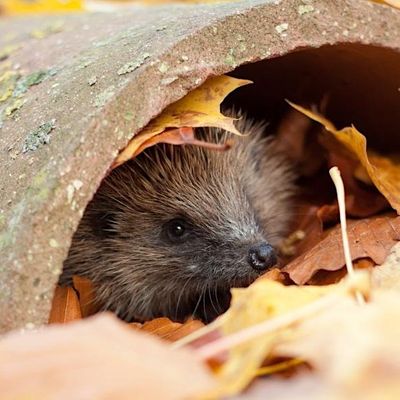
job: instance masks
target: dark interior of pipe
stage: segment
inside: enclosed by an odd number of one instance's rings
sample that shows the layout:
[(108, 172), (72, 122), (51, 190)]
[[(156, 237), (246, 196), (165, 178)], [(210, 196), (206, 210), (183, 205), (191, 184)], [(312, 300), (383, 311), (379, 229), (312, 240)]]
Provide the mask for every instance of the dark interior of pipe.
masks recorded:
[(400, 150), (400, 57), (399, 53), (389, 49), (367, 45), (353, 44), (343, 44), (313, 49), (302, 50), (280, 57), (241, 66), (233, 71), (230, 75), (240, 78), (253, 80), (255, 84), (243, 87), (228, 97), (224, 105), (235, 104), (246, 110), (252, 117), (268, 119), (272, 126), (283, 117), (289, 106), (284, 100), (287, 99), (302, 105), (322, 107), (326, 116), (339, 128), (353, 124), (367, 137), (369, 145), (379, 151), (391, 152)]

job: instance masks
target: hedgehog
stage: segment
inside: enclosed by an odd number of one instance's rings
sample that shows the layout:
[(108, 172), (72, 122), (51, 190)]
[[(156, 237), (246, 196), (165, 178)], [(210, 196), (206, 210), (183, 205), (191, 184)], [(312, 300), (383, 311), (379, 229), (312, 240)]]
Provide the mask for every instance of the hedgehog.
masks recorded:
[(200, 146), (159, 144), (147, 149), (134, 159), (113, 170), (104, 180), (86, 209), (72, 241), (60, 281), (64, 285), (70, 284), (73, 274), (92, 280), (96, 294), (96, 302), (104, 310), (110, 310), (123, 320), (141, 322), (159, 317), (167, 317), (180, 323), (192, 317), (209, 323), (229, 307), (231, 287), (245, 287), (277, 263), (277, 246), (287, 231), (290, 219), (295, 185), (294, 169), (286, 157), (278, 150), (276, 141), (273, 137), (265, 135), (265, 124), (243, 116), (236, 124), (243, 135), (234, 138), (226, 131), (215, 128), (196, 129), (196, 139), (223, 144), (229, 139), (234, 143), (228, 151), (218, 152)]

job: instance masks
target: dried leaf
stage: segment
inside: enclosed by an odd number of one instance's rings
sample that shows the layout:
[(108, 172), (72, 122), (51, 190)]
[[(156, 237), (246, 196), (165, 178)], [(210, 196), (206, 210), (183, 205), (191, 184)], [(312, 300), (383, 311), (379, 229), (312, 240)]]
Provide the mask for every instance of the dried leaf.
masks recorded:
[(202, 141), (195, 138), (193, 128), (189, 127), (183, 127), (181, 128), (173, 129), (165, 131), (158, 135), (151, 138), (142, 144), (134, 153), (131, 158), (135, 157), (147, 148), (159, 143), (166, 143), (176, 145), (194, 145), (207, 148), (211, 150), (224, 151), (230, 148), (229, 143), (214, 143)]
[[(308, 305), (312, 304), (328, 308), (327, 300), (336, 302), (336, 296), (349, 296), (349, 279), (337, 285), (323, 286), (285, 286), (277, 282), (261, 278), (246, 289), (233, 289), (231, 307), (220, 319), (216, 321), (225, 337), (218, 342), (229, 341), (232, 334), (239, 333), (245, 328), (270, 320), (272, 325), (280, 316), (285, 317), (291, 312), (299, 318), (304, 318), (302, 313)], [(290, 322), (283, 320), (286, 324), (279, 326), (272, 332), (264, 332), (255, 337), (241, 342), (230, 349), (227, 360), (217, 373), (219, 385), (215, 390), (206, 394), (204, 398), (218, 398), (234, 394), (245, 388), (255, 375), (265, 359), (270, 353), (275, 344), (291, 333)], [(219, 347), (215, 343), (211, 343), (198, 350), (199, 356), (205, 358), (205, 355)], [(369, 282), (366, 274), (357, 274), (358, 283), (367, 287)], [(317, 312), (313, 307), (312, 312)], [(324, 301), (319, 302), (323, 297)]]
[[(396, 242), (400, 240), (400, 217), (386, 216), (381, 216), (360, 220), (352, 220), (348, 221), (348, 232), (352, 259), (355, 260), (361, 258), (369, 257), (377, 264), (382, 264), (385, 260), (391, 249)], [(306, 284), (317, 271), (322, 270), (335, 271), (341, 269), (345, 264), (341, 235), (340, 226), (335, 226), (322, 241), (282, 269), (288, 273), (291, 279), (298, 284)]]
[(197, 320), (190, 320), (182, 324), (174, 330), (170, 332), (166, 335), (164, 337), (165, 340), (173, 341), (174, 342), (193, 333), (193, 332), (197, 331), (203, 327), (204, 327), (204, 325), (201, 321)]
[(183, 324), (171, 321), (167, 318), (158, 318), (151, 321), (146, 322), (142, 325), (139, 324), (134, 327), (143, 331), (157, 336), (162, 339), (170, 341), (175, 341), (180, 339), (196, 331), (204, 326), (203, 322), (196, 320), (189, 320)]
[[(73, 287), (57, 287), (53, 302), (49, 323), (65, 323), (74, 320), (88, 317), (93, 315), (99, 311), (99, 307), (95, 300), (95, 290), (91, 281), (85, 278), (78, 276), (73, 276)], [(167, 318), (156, 318), (143, 324), (137, 323), (132, 323), (128, 325), (134, 329), (143, 331), (169, 341), (176, 341), (188, 335), (204, 326), (203, 322), (196, 320), (189, 320), (183, 324), (171, 321)]]
[(173, 323), (170, 319), (163, 317), (161, 318), (157, 318), (150, 321), (146, 322), (141, 326), (141, 330), (157, 335), (161, 337), (172, 330), (176, 329), (176, 328), (182, 324), (174, 322)]
[(79, 302), (78, 297), (74, 289), (70, 287), (65, 287), (57, 286), (54, 295), (51, 308), (49, 320), (49, 324), (58, 323), (64, 323), (76, 320), (82, 318), (81, 310)]
[[(369, 157), (367, 150), (367, 142), (365, 136), (360, 133), (354, 126), (345, 128), (341, 130), (337, 130), (333, 124), (329, 120), (306, 109), (298, 105), (289, 102), (290, 105), (310, 118), (322, 124), (328, 132), (329, 132), (353, 154), (360, 162), (367, 172), (370, 178), (377, 188), (385, 197), (393, 208), (400, 214), (400, 164), (395, 164), (388, 159), (385, 168), (382, 168), (382, 163), (376, 163), (376, 157)], [(382, 156), (379, 160), (382, 161)]]
[(70, 11), (68, 12), (73, 12), (83, 9), (82, 0), (34, 0), (30, 1), (22, 0), (3, 0), (2, 5), (6, 14), (11, 15), (23, 14), (30, 13), (56, 13)]
[(95, 291), (93, 285), (91, 281), (85, 278), (74, 275), (73, 278), (73, 284), (74, 288), (78, 294), (80, 307), (83, 319), (94, 314), (99, 311), (99, 307), (95, 301)]
[(251, 81), (238, 79), (223, 75), (215, 77), (209, 79), (199, 87), (189, 93), (181, 99), (167, 107), (162, 113), (148, 124), (140, 134), (134, 137), (123, 151), (118, 156), (114, 163), (113, 168), (115, 168), (133, 157), (139, 147), (144, 143), (169, 128), (192, 127), (215, 127), (223, 129), (236, 134), (240, 134), (235, 127), (233, 118), (227, 117), (220, 113), (220, 105), (224, 98), (234, 90), (240, 87), (251, 83)]
[[(337, 283), (341, 281), (347, 274), (347, 269), (348, 268), (344, 267), (335, 271), (331, 271), (321, 270), (317, 271), (307, 283), (311, 285), (328, 285)], [(355, 270), (366, 269), (370, 271), (376, 264), (371, 259), (367, 258), (363, 258), (357, 260), (353, 262), (353, 266)]]
[(260, 382), (257, 391), (246, 393), (246, 399), (263, 398), (262, 393), (268, 394), (268, 399), (294, 399), (321, 400), (330, 399), (334, 400), (355, 398), (371, 400), (376, 399), (397, 399), (400, 395), (400, 384), (398, 378), (400, 374), (400, 343), (398, 339), (400, 335), (400, 296), (398, 292), (385, 292), (381, 290), (374, 293), (371, 302), (361, 307), (348, 298), (342, 297), (327, 312), (317, 314), (300, 322), (292, 332), (274, 350), (275, 356), (298, 357), (310, 364), (315, 371), (293, 377), (289, 382), (272, 377), (267, 381)]
[(0, 382), (5, 383), (1, 385), (1, 399), (8, 399), (128, 399), (184, 399), (193, 398), (196, 393), (213, 386), (214, 382), (210, 373), (204, 365), (185, 349), (174, 350), (168, 345), (156, 339), (134, 331), (111, 315), (105, 314), (70, 324), (46, 327), (37, 332), (27, 332), (23, 335), (16, 333), (2, 339), (0, 343)]

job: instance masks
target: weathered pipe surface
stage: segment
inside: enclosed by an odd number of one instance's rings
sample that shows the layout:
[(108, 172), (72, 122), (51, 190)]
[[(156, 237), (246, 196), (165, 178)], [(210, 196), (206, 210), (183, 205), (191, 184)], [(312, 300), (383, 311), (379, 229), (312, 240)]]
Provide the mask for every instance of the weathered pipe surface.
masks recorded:
[(0, 23), (0, 107), (2, 124), (0, 138), (0, 330), (30, 327), (46, 322), (53, 292), (74, 231), (88, 202), (93, 195), (118, 151), (126, 145), (127, 141), (168, 105), (199, 85), (209, 76), (228, 72), (242, 64), (287, 54), (299, 49), (314, 48), (327, 44), (348, 43), (373, 44), (398, 50), (400, 46), (400, 14), (394, 9), (361, 0), (341, 0), (307, 1), (295, 0), (267, 1), (252, 0), (232, 3), (189, 6), (169, 6), (109, 14), (85, 14), (62, 16), (55, 20), (44, 17), (3, 19)]

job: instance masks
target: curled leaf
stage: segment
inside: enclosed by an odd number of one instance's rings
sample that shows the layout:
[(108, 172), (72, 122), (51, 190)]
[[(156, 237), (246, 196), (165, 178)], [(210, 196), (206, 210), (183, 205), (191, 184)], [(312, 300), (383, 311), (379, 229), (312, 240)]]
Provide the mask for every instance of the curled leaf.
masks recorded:
[(215, 127), (223, 129), (236, 134), (240, 134), (234, 124), (235, 119), (223, 115), (220, 111), (220, 105), (225, 97), (234, 90), (240, 87), (251, 83), (251, 81), (238, 79), (223, 75), (215, 77), (209, 79), (199, 87), (189, 93), (181, 99), (167, 107), (160, 115), (151, 121), (141, 133), (134, 137), (123, 151), (118, 156), (113, 165), (113, 169), (130, 159), (137, 153), (137, 149), (152, 138), (170, 128), (193, 127)]
[(382, 157), (379, 157), (379, 163), (375, 153), (372, 157), (367, 151), (367, 142), (365, 136), (358, 131), (354, 126), (344, 128), (338, 131), (331, 122), (322, 116), (314, 113), (296, 104), (289, 102), (291, 106), (300, 112), (306, 115), (313, 120), (318, 122), (324, 126), (326, 130), (332, 134), (337, 140), (357, 158), (365, 169), (372, 182), (388, 201), (392, 207), (400, 214), (400, 163), (396, 164), (388, 159), (383, 168), (382, 163)]

